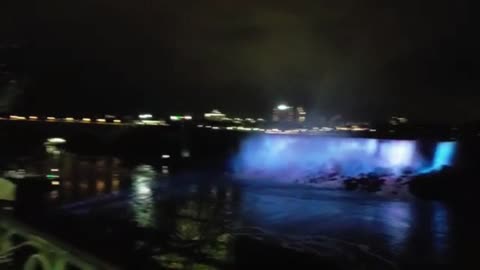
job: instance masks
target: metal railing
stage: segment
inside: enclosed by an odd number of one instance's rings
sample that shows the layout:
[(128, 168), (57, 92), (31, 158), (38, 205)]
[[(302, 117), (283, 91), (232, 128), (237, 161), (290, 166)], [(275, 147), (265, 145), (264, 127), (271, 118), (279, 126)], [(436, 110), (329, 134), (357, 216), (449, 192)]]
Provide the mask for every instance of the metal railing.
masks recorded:
[(43, 233), (37, 231), (24, 224), (16, 221), (11, 218), (0, 213), (0, 269), (18, 269), (31, 270), (35, 269), (50, 270), (108, 270), (117, 268), (101, 261), (86, 253)]

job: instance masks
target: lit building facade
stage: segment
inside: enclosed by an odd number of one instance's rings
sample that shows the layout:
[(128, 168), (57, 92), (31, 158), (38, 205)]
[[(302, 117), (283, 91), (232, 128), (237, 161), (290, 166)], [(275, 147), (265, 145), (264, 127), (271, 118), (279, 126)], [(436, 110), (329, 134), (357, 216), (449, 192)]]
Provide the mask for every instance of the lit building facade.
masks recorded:
[(275, 122), (292, 122), (294, 119), (294, 108), (283, 104), (282, 104), (280, 105), (279, 105), (273, 109), (272, 121)]
[(304, 123), (306, 120), (306, 113), (303, 107), (297, 107), (297, 108), (282, 104), (274, 108), (272, 118), (273, 122), (293, 122)]
[(300, 123), (304, 123), (306, 119), (306, 113), (303, 107), (297, 107), (296, 112), (296, 117), (298, 122)]

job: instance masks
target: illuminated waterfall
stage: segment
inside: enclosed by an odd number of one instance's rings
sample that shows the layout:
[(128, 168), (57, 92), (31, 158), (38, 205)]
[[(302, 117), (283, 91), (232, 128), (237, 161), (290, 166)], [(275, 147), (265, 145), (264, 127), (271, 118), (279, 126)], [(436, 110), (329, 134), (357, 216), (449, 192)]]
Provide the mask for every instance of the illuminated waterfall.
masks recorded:
[(261, 135), (248, 138), (242, 144), (239, 152), (233, 160), (232, 165), (234, 171), (238, 176), (247, 177), (282, 179), (289, 180), (300, 177), (330, 173), (336, 173), (347, 176), (355, 176), (360, 174), (381, 171), (387, 171), (397, 175), (407, 169), (415, 172), (421, 172), (428, 168), (437, 170), (446, 165), (451, 165), (456, 148), (456, 142), (442, 142), (437, 144), (433, 160), (427, 159), (420, 151), (416, 141), (404, 140), (389, 140), (354, 138), (334, 138), (318, 137), (284, 136)]
[(445, 166), (451, 166), (453, 163), (454, 158), (456, 151), (456, 146), (457, 146), (456, 142), (439, 142), (441, 143), (437, 143), (435, 150), (434, 156), (432, 161), (431, 166), (427, 167), (422, 170), (422, 173), (427, 173), (433, 171), (437, 171), (441, 169)]

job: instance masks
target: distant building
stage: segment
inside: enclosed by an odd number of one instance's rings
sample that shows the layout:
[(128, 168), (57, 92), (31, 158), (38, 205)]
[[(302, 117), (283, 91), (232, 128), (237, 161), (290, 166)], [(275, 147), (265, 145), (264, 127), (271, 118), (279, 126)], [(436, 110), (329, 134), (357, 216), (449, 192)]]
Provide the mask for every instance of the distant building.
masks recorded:
[(280, 104), (282, 105), (279, 105), (273, 109), (272, 121), (275, 122), (292, 122), (294, 119), (294, 108), (286, 105), (284, 104)]
[(272, 118), (273, 122), (289, 122), (294, 123), (292, 122), (304, 123), (306, 120), (306, 113), (303, 107), (299, 107), (295, 108), (284, 104), (281, 104), (274, 108)]
[(226, 116), (226, 115), (220, 112), (219, 110), (215, 109), (210, 112), (211, 113), (206, 113), (205, 112), (204, 117), (206, 120), (215, 121), (221, 121), (225, 120)]
[(306, 113), (304, 109), (302, 108), (304, 107), (297, 107), (296, 116), (298, 122), (300, 123), (304, 123), (306, 120)]

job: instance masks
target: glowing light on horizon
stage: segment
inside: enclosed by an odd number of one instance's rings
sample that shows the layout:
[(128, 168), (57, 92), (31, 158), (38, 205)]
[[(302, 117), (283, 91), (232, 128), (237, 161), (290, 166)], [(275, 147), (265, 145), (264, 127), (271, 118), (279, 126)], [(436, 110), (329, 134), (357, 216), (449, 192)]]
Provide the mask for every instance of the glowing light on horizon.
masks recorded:
[(55, 144), (61, 144), (66, 143), (66, 140), (62, 138), (48, 138), (47, 141), (48, 143)]
[(281, 104), (277, 106), (277, 109), (280, 110), (286, 110), (290, 108), (290, 107), (284, 104)]
[(38, 120), (38, 117), (36, 116), (29, 116), (28, 118), (31, 120)]
[(10, 115), (9, 118), (12, 120), (26, 120), (26, 117), (14, 115)]
[(54, 121), (57, 119), (54, 117), (47, 117), (47, 119), (46, 117), (47, 121)]

